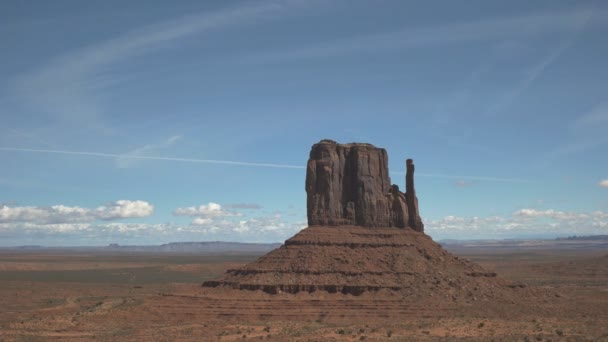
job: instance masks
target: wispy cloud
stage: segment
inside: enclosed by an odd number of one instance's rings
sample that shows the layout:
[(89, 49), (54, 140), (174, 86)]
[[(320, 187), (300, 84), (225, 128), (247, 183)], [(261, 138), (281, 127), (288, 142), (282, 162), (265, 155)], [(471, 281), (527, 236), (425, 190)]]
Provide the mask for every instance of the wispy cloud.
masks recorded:
[(516, 38), (531, 39), (561, 32), (571, 32), (580, 28), (582, 22), (586, 22), (592, 12), (599, 16), (608, 13), (605, 9), (580, 8), (576, 10), (566, 10), (487, 19), (469, 22), (454, 23), (427, 27), (409, 28), (388, 32), (362, 35), (314, 45), (302, 48), (294, 48), (287, 51), (271, 51), (260, 54), (242, 57), (253, 62), (270, 62), (318, 58), (366, 52), (376, 52), (396, 49), (429, 47), (453, 44), (487, 41), (493, 41)]
[(547, 163), (566, 156), (590, 150), (594, 148), (598, 148), (603, 145), (608, 144), (608, 137), (583, 137), (581, 138), (573, 139), (551, 151), (544, 156), (542, 163)]
[(535, 182), (534, 180), (517, 178), (487, 177), (489, 176), (472, 176), (452, 175), (438, 174), (420, 173), (416, 173), (417, 176), (425, 177), (453, 179), (462, 180), (484, 181), (501, 182), (524, 183), (528, 183)]
[(120, 168), (127, 168), (133, 166), (135, 161), (140, 160), (140, 159), (131, 158), (134, 156), (142, 156), (147, 153), (160, 150), (169, 147), (173, 145), (183, 137), (180, 135), (175, 135), (158, 144), (148, 144), (141, 147), (133, 150), (127, 153), (116, 159), (116, 165)]
[(605, 133), (608, 128), (608, 104), (603, 102), (593, 107), (589, 112), (580, 116), (569, 125), (569, 134), (566, 139), (560, 139), (566, 141), (554, 149), (545, 154), (542, 159), (542, 163), (547, 163), (559, 158), (573, 154), (597, 148), (608, 143), (608, 137)]
[(112, 71), (112, 65), (132, 57), (171, 47), (180, 39), (222, 28), (248, 24), (266, 16), (275, 15), (290, 7), (291, 1), (267, 1), (247, 4), (214, 12), (204, 12), (138, 28), (111, 39), (69, 52), (50, 61), (41, 67), (31, 71), (16, 80), (15, 91), (24, 104), (33, 105), (37, 111), (53, 116), (61, 121), (105, 129), (102, 117), (103, 111), (99, 94), (106, 88), (124, 80), (125, 76)]
[[(140, 160), (171, 161), (178, 162), (212, 164), (274, 168), (295, 169), (306, 169), (305, 166), (285, 164), (238, 161), (207, 159), (170, 157), (132, 155), (126, 156), (122, 154), (80, 151), (58, 150), (34, 149), (10, 147), (0, 147), (0, 151), (5, 151), (49, 154), (68, 155), (93, 157), (110, 158), (128, 158)], [(422, 177), (465, 180), (526, 183), (535, 182), (533, 180), (514, 178), (487, 177), (483, 176), (470, 176), (424, 173), (419, 172), (415, 174)], [(405, 175), (405, 172), (394, 171), (390, 174), (401, 175)]]
[(594, 14), (593, 10), (585, 10), (572, 19), (572, 26), (567, 38), (563, 42), (547, 55), (529, 69), (519, 83), (508, 92), (486, 112), (486, 115), (496, 115), (508, 107), (536, 81), (550, 65), (562, 55), (569, 47), (573, 45), (580, 33), (590, 22)]
[(132, 155), (126, 156), (121, 154), (90, 152), (59, 150), (31, 149), (6, 147), (0, 147), (0, 150), (5, 151), (26, 152), (35, 153), (56, 154), (67, 155), (84, 156), (108, 158), (127, 158), (141, 160), (171, 161), (178, 162), (195, 163), (216, 164), (244, 166), (278, 168), (293, 169), (305, 169), (304, 166), (291, 165), (285, 164), (263, 163), (238, 161), (220, 160), (206, 159), (186, 158), (170, 157), (150, 156)]
[(598, 185), (601, 187), (603, 187), (608, 188), (608, 179), (600, 181)]
[(608, 124), (608, 103), (601, 103), (593, 108), (591, 111), (581, 116), (573, 123), (572, 128), (573, 130), (577, 130), (586, 129), (590, 127), (595, 127), (598, 125), (604, 125)]
[[(499, 182), (522, 183), (531, 183), (536, 181), (529, 179), (511, 178), (507, 178), (486, 176), (470, 176), (456, 175), (440, 174), (430, 173), (416, 172), (416, 177), (422, 177), (435, 178), (456, 180), (457, 182), (462, 181), (484, 181)], [(405, 175), (405, 172), (395, 171), (389, 173), (396, 175)]]

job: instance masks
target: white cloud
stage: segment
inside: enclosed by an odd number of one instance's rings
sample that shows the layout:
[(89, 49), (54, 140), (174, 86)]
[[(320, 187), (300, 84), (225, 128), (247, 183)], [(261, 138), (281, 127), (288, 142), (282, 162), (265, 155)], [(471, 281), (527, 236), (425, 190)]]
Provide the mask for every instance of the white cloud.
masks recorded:
[(78, 207), (71, 207), (63, 205), (56, 205), (48, 207), (42, 207), (24, 206), (24, 207), (4, 205), (0, 206), (0, 223), (9, 223), (20, 222), (38, 224), (52, 224), (73, 223), (92, 222), (98, 220), (114, 220), (128, 218), (139, 218), (149, 216), (153, 213), (154, 208), (150, 203), (143, 201), (138, 201), (120, 200), (110, 204), (93, 209)]
[(235, 221), (223, 220), (211, 220), (201, 221), (199, 225), (181, 225), (173, 223), (150, 224), (140, 223), (111, 222), (87, 223), (61, 223), (43, 224), (28, 222), (0, 223), (0, 246), (22, 245), (24, 240), (29, 242), (24, 244), (59, 245), (63, 246), (76, 244), (83, 245), (106, 245), (110, 243), (115, 243), (141, 245), (185, 241), (228, 241), (251, 242), (282, 242), (307, 226), (305, 222), (286, 222), (271, 218), (252, 219)]
[(150, 216), (154, 211), (154, 206), (147, 202), (139, 200), (135, 201), (123, 200), (119, 200), (107, 206), (103, 206), (96, 209), (95, 212), (96, 217), (105, 220), (110, 220), (126, 218), (138, 218)]
[(266, 217), (256, 217), (236, 220), (232, 219), (218, 218), (195, 218), (190, 226), (182, 229), (185, 231), (193, 231), (204, 234), (206, 236), (213, 236), (230, 240), (238, 239), (240, 241), (278, 241), (288, 238), (307, 226), (306, 221), (299, 221), (293, 222), (285, 221), (279, 214)]
[(208, 218), (195, 218), (192, 222), (193, 225), (202, 226), (211, 224), (213, 221), (212, 219)]
[(266, 217), (247, 217), (240, 213), (226, 210), (219, 204), (213, 202), (203, 205), (176, 209), (174, 215), (193, 217), (191, 224), (179, 224), (170, 222), (158, 224), (150, 224), (134, 222), (106, 222), (113, 220), (150, 216), (155, 209), (149, 202), (121, 200), (95, 208), (59, 205), (47, 207), (20, 206), (0, 204), (0, 245), (20, 245), (25, 241), (35, 244), (58, 245), (89, 244), (107, 244), (113, 242), (135, 244), (155, 244), (179, 241), (211, 241), (279, 242), (290, 237), (306, 226), (306, 222), (298, 217), (297, 221), (284, 219), (282, 215), (276, 213)]
[[(302, 221), (298, 221), (294, 222), (285, 220), (281, 214), (275, 213), (268, 216), (263, 216), (247, 217), (242, 213), (227, 210), (219, 204), (212, 202), (204, 205), (175, 209), (174, 214), (180, 216), (187, 216), (194, 217), (189, 227), (182, 227), (181, 231), (185, 233), (192, 232), (217, 239), (248, 241), (279, 241), (287, 238), (294, 234), (306, 226), (306, 222)], [(260, 206), (249, 204), (234, 204), (227, 207), (235, 208), (256, 209)]]
[(174, 212), (175, 215), (182, 216), (188, 216), (202, 218), (214, 218), (221, 217), (240, 216), (240, 214), (235, 212), (224, 210), (221, 205), (210, 201), (207, 205), (201, 205), (197, 207), (192, 206), (192, 207), (181, 208), (177, 208)]
[(599, 186), (608, 188), (608, 179), (604, 180), (603, 180), (599, 182)]
[[(90, 239), (101, 237), (117, 236), (127, 238), (136, 236), (157, 235), (165, 235), (176, 227), (170, 224), (154, 224), (132, 223), (119, 222), (103, 223), (96, 223), (92, 222), (86, 223), (49, 223), (27, 222), (12, 222), (10, 223), (0, 223), (0, 239), (5, 235), (9, 233), (19, 237), (35, 236), (41, 238), (50, 237), (61, 237), (68, 235), (71, 237), (80, 237)], [(66, 240), (63, 245), (69, 244)]]
[(249, 209), (256, 210), (264, 208), (260, 205), (255, 203), (232, 203), (234, 204), (229, 204), (225, 205), (226, 208), (235, 209)]
[(467, 217), (447, 216), (441, 219), (425, 221), (426, 231), (437, 239), (454, 238), (468, 239), (475, 238), (503, 238), (574, 235), (608, 234), (608, 213), (600, 211), (588, 213), (563, 211), (551, 209), (543, 210), (525, 208), (515, 211), (511, 215), (503, 216), (481, 217)]

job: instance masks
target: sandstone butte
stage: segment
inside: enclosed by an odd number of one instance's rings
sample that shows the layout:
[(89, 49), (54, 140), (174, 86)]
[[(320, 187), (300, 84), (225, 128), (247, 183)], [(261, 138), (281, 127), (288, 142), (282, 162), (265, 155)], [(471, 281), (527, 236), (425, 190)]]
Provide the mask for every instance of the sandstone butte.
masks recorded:
[(289, 239), (280, 247), (241, 268), (227, 270), (222, 279), (203, 282), (203, 287), (210, 290), (243, 292), (260, 291), (266, 295), (322, 294), (398, 296), (418, 300), (445, 298), (458, 304), (480, 300), (499, 300), (511, 302), (530, 292), (522, 285), (512, 284), (469, 260), (452, 255), (425, 234), (414, 186), (414, 165), (411, 159), (406, 160), (406, 192), (401, 192), (390, 180), (386, 150), (364, 143), (339, 144), (331, 140), (323, 140), (312, 146), (307, 166), (306, 182), (308, 227)]

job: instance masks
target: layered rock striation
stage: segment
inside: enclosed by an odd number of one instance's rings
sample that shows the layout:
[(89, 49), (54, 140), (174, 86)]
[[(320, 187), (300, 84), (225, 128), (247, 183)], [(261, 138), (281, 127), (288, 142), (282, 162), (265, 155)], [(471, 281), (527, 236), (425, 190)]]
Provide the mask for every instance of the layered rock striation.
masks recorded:
[(257, 260), (237, 269), (229, 269), (222, 279), (207, 281), (202, 286), (246, 290), (258, 290), (271, 294), (309, 292), (323, 292), (359, 295), (366, 292), (391, 291), (401, 291), (422, 296), (428, 296), (433, 292), (455, 295), (463, 299), (470, 299), (474, 296), (490, 296), (490, 291), (472, 290), (476, 287), (486, 287), (486, 284), (497, 284), (496, 274), (485, 270), (481, 267), (465, 259), (453, 257), (427, 235), (410, 229), (386, 228), (369, 228), (357, 226), (337, 226), (333, 227), (313, 226), (305, 229), (286, 241), (284, 245), (263, 256)]
[(418, 204), (414, 188), (414, 168), (412, 159), (407, 160), (406, 193), (400, 192), (398, 185), (391, 185), (388, 168), (388, 157), (385, 149), (362, 143), (339, 144), (331, 140), (323, 140), (312, 146), (307, 166), (306, 182), (308, 226), (339, 226), (343, 225), (369, 227), (386, 227), (409, 228), (422, 232), (424, 228), (419, 215)]

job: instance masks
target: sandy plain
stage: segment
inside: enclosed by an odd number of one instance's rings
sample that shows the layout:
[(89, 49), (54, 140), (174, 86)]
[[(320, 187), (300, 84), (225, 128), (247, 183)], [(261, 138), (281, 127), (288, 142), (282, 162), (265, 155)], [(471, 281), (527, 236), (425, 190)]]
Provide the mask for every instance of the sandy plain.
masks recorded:
[(232, 341), (255, 340), (280, 341), (549, 341), (608, 341), (608, 252), (604, 247), (575, 250), (545, 247), (541, 248), (455, 248), (450, 252), (476, 262), (506, 278), (543, 294), (533, 300), (508, 303), (484, 301), (456, 305), (446, 298), (402, 301), (399, 296), (391, 293), (358, 296), (322, 293), (287, 295), (270, 295), (256, 291), (227, 292), (211, 298), (200, 285), (203, 281), (218, 278), (225, 270), (235, 268), (262, 255), (232, 253), (219, 255), (121, 253), (74, 251), (0, 251), (0, 341)]

